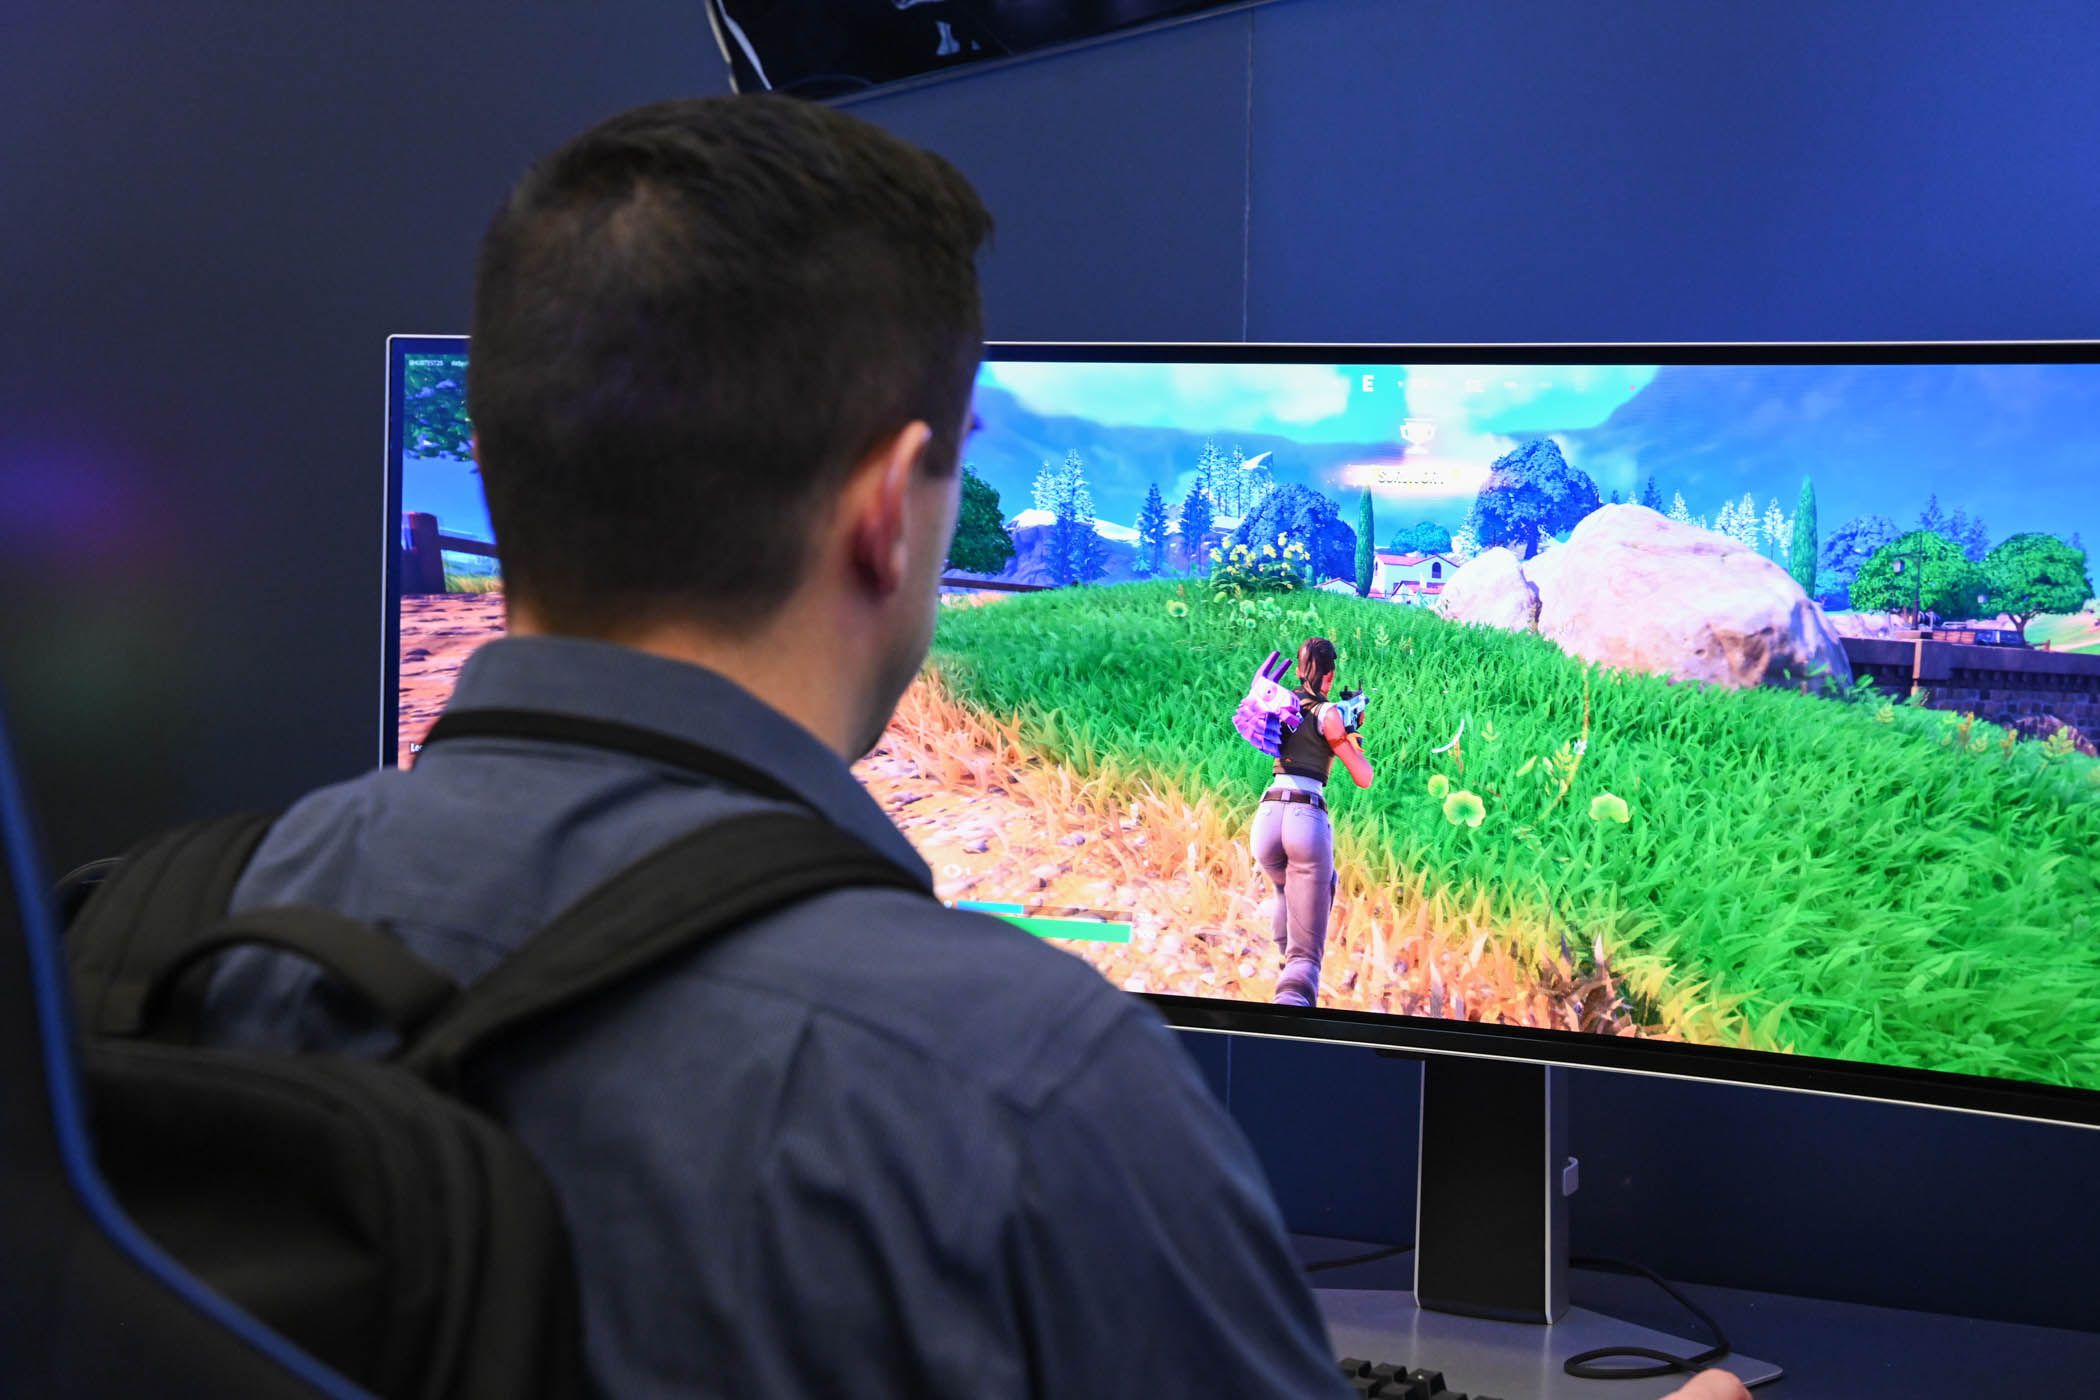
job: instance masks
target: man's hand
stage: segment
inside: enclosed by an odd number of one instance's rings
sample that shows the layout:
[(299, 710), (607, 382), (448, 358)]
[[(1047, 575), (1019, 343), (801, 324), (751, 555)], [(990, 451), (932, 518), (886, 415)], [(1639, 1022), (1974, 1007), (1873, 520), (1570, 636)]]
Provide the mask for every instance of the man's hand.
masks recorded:
[(1734, 1374), (1722, 1369), (1709, 1369), (1696, 1375), (1681, 1388), (1665, 1396), (1662, 1400), (1751, 1400), (1749, 1391)]

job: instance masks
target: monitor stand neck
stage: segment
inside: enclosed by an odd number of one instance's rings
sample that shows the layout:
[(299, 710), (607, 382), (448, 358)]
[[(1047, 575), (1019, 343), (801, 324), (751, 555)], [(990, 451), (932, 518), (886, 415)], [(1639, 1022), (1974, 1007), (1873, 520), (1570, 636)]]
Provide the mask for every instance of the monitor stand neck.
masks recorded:
[(1517, 1062), (1437, 1056), (1423, 1062), (1414, 1289), (1418, 1307), (1510, 1322), (1555, 1323), (1567, 1312), (1569, 1198), (1576, 1186), (1576, 1160), (1568, 1154), (1567, 1070)]

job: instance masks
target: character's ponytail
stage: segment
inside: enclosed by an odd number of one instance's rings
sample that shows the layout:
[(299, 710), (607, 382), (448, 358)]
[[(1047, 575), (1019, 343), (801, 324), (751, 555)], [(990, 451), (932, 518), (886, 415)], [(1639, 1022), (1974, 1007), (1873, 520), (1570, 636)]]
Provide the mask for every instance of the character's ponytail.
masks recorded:
[(1336, 667), (1337, 655), (1333, 643), (1325, 637), (1313, 637), (1305, 640), (1299, 649), (1296, 666), (1301, 685), (1317, 694), (1324, 679), (1333, 675)]

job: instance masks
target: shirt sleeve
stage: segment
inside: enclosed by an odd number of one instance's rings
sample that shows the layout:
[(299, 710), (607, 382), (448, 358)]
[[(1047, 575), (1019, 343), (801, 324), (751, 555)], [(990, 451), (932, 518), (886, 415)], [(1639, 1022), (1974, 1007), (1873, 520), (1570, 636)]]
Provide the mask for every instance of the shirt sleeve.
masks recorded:
[(1164, 1028), (1134, 1007), (1030, 1125), (1009, 1260), (1021, 1331), (1031, 1351), (1034, 1393), (1042, 1396), (1264, 1395), (1310, 1397), (1346, 1395), (1318, 1309), (1251, 1148)]

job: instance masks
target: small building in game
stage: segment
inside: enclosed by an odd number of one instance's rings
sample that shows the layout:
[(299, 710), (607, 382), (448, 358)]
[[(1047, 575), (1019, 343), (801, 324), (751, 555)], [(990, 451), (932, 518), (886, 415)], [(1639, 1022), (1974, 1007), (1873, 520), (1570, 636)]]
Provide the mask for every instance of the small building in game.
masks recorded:
[(1446, 581), (1459, 567), (1459, 561), (1449, 555), (1435, 552), (1403, 552), (1376, 550), (1370, 596), (1422, 605), (1442, 593)]

